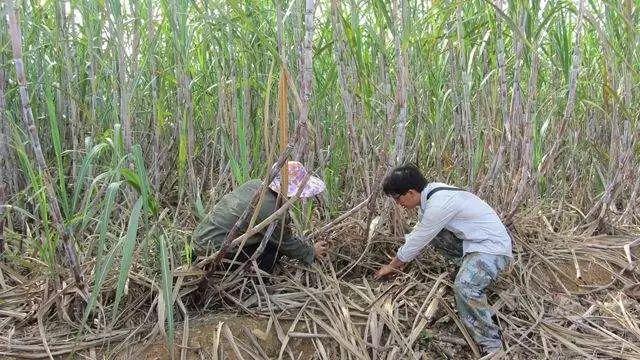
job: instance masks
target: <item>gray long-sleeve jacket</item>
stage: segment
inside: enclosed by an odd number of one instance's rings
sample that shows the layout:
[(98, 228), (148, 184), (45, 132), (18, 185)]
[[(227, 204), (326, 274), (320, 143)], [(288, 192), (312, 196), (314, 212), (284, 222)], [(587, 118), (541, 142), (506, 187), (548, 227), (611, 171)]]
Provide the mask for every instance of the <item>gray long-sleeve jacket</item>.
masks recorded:
[(396, 256), (402, 262), (412, 261), (420, 252), (443, 229), (449, 230), (457, 237), (463, 241), (463, 254), (475, 252), (513, 257), (511, 239), (505, 227), (496, 213), (488, 204), (470, 192), (462, 191), (444, 191), (436, 193), (427, 201), (427, 194), (432, 190), (439, 187), (450, 187), (443, 183), (430, 183), (422, 190), (420, 207), (422, 211), (421, 220), (410, 233), (405, 236), (405, 244), (398, 249)]
[[(262, 181), (255, 179), (247, 182), (222, 198), (216, 205), (213, 210), (194, 230), (193, 240), (197, 250), (211, 254), (219, 249), (230, 231), (245, 210), (250, 204), (255, 192), (260, 190)], [(298, 259), (309, 265), (314, 261), (314, 248), (309, 244), (291, 235), (290, 225), (287, 220), (284, 225), (279, 223), (269, 239), (274, 245), (279, 246), (279, 252), (291, 258)], [(263, 199), (255, 224), (260, 223), (277, 210), (276, 197), (275, 193), (267, 191)], [(245, 247), (261, 243), (266, 228), (246, 240)], [(247, 229), (251, 215), (248, 220), (240, 225), (238, 236), (244, 233)]]

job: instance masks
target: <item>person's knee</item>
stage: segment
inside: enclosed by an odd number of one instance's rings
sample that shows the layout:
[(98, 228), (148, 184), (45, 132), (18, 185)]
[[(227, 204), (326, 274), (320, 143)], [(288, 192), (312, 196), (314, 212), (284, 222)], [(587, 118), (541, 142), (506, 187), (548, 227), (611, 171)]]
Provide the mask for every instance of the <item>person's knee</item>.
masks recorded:
[(476, 286), (463, 276), (457, 276), (453, 284), (453, 288), (454, 294), (458, 297), (465, 299), (476, 297), (480, 294)]

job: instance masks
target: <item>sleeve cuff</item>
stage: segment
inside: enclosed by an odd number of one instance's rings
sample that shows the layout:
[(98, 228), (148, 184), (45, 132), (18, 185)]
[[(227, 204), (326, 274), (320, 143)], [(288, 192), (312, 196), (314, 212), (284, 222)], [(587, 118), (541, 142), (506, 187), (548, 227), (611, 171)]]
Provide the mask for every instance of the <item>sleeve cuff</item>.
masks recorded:
[(306, 255), (301, 259), (304, 264), (309, 265), (313, 264), (313, 263), (315, 259), (315, 254), (314, 247), (312, 246), (310, 246), (308, 251)]
[(396, 258), (402, 262), (405, 263), (411, 262), (414, 258), (404, 253), (402, 246), (401, 248), (399, 248), (396, 254)]

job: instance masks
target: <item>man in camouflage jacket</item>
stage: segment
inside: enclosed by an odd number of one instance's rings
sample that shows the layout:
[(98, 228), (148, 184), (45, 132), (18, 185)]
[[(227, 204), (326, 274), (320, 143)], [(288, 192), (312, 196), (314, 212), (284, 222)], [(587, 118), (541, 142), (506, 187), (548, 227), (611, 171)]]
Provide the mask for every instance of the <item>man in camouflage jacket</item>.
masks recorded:
[[(251, 204), (254, 194), (260, 190), (262, 181), (255, 179), (245, 183), (230, 193), (226, 194), (215, 206), (213, 210), (196, 228), (193, 234), (193, 240), (195, 249), (199, 255), (210, 255), (219, 250), (233, 227), (244, 212)], [(286, 214), (284, 222), (280, 220), (275, 229), (268, 239), (264, 250), (256, 259), (259, 269), (270, 273), (282, 255), (299, 260), (308, 265), (312, 263), (316, 257), (322, 257), (326, 251), (326, 243), (321, 241), (313, 245), (291, 234), (290, 223)], [(260, 223), (275, 212), (278, 208), (277, 199), (280, 188), (280, 181), (279, 176), (271, 183), (264, 196), (256, 218), (255, 224)], [(237, 248), (229, 249), (225, 257), (229, 259), (235, 258), (237, 262), (242, 263), (251, 257), (259, 246), (265, 234), (266, 228), (246, 240), (236, 257)], [(306, 171), (300, 162), (288, 162), (289, 179), (287, 196), (292, 196), (297, 193), (302, 181), (306, 175)], [(310, 177), (300, 194), (302, 198), (315, 196), (324, 190), (324, 183), (318, 178)], [(238, 237), (247, 231), (248, 222), (251, 217), (239, 225)]]

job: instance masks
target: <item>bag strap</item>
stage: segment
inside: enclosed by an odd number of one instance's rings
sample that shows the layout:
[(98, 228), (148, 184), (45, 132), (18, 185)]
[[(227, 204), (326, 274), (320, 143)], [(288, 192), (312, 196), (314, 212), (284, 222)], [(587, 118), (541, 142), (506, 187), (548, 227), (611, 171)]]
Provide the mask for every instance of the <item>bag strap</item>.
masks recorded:
[(428, 199), (435, 193), (439, 191), (445, 190), (456, 191), (466, 191), (466, 190), (458, 188), (452, 187), (439, 187), (435, 188), (430, 191), (429, 192), (426, 197), (426, 200), (430, 200)]

